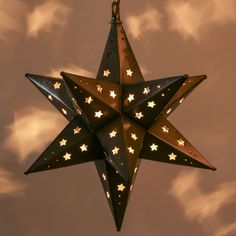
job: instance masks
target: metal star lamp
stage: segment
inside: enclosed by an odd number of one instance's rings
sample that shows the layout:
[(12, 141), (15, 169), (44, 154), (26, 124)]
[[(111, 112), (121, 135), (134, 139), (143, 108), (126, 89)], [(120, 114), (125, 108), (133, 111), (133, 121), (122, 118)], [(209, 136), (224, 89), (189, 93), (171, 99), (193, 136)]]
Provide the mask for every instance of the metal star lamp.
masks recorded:
[(194, 76), (183, 75), (149, 81), (145, 81), (133, 53), (120, 19), (119, 7), (120, 1), (112, 1), (112, 14), (111, 29), (96, 79), (89, 78), (64, 72), (60, 72), (63, 78), (54, 78), (31, 74), (26, 74), (26, 76), (70, 122), (28, 170), (25, 174), (55, 169), (88, 162), (94, 161), (116, 224), (117, 230), (120, 231), (129, 197), (133, 189), (134, 182), (142, 159), (200, 168), (215, 170), (214, 166), (210, 164), (168, 120), (168, 116), (180, 105), (196, 86), (206, 79), (206, 75)]

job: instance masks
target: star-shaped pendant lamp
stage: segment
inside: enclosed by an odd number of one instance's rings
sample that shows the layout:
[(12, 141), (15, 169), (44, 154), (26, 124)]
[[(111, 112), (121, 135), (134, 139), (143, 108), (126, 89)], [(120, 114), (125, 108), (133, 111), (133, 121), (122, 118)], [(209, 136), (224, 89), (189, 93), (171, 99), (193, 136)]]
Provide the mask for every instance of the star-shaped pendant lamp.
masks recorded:
[(205, 79), (205, 75), (191, 77), (184, 75), (149, 81), (144, 81), (142, 74), (132, 51), (120, 19), (119, 8), (119, 1), (114, 1), (112, 5), (112, 14), (111, 29), (96, 79), (87, 78), (82, 76), (61, 72), (63, 79), (30, 74), (26, 75), (33, 83), (64, 116), (70, 122), (66, 127), (28, 170), (26, 174), (43, 171), (94, 161), (109, 204), (115, 220), (118, 232), (120, 230), (130, 194), (142, 159), (200, 168), (215, 170), (215, 167), (208, 162), (166, 118), (180, 105), (193, 89)]

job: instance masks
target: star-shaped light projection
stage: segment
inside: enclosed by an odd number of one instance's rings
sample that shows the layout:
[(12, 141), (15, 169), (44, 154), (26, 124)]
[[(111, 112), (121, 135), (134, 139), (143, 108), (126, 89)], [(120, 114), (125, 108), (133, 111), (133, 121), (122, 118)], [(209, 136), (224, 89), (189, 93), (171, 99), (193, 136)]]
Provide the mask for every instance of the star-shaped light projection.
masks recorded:
[(119, 16), (119, 1), (113, 3), (111, 29), (96, 80), (63, 72), (61, 74), (64, 79), (28, 74), (26, 75), (45, 96), (69, 122), (65, 128), (29, 169), (26, 174), (43, 171), (94, 161), (107, 199), (116, 222), (117, 230), (120, 230), (130, 194), (132, 190), (141, 160), (145, 159), (174, 164), (216, 170), (213, 166), (199, 153), (166, 118), (177, 108), (196, 86), (206, 79), (205, 75), (191, 77), (184, 75), (149, 81), (144, 80), (129, 43)]

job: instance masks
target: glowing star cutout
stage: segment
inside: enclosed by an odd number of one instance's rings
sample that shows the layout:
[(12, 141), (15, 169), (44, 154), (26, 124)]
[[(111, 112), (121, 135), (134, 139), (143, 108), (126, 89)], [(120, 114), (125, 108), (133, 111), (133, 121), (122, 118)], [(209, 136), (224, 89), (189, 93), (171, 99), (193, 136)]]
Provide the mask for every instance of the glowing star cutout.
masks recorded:
[(110, 91), (110, 96), (114, 99), (115, 99), (117, 95), (116, 95), (115, 91)]
[(151, 92), (149, 87), (145, 88), (144, 89), (143, 94), (147, 95)]
[(132, 147), (128, 147), (128, 149), (129, 153), (134, 154), (134, 149)]
[(88, 150), (88, 145), (84, 144), (81, 146), (80, 145), (81, 152), (87, 152)]
[(120, 149), (116, 147), (112, 149), (112, 151), (113, 155), (117, 155), (118, 154)]
[(100, 119), (104, 114), (103, 115), (102, 111), (97, 111), (99, 112), (95, 112), (95, 118), (99, 118)]
[(154, 101), (150, 101), (152, 102), (148, 102), (148, 107), (153, 109), (156, 105)]
[(134, 99), (134, 94), (129, 94), (129, 97), (126, 99), (130, 102), (132, 102)]
[(134, 72), (130, 69), (128, 69), (127, 71), (126, 69), (127, 76), (128, 76), (132, 77), (133, 73)]
[(74, 134), (79, 134), (81, 132), (81, 128), (79, 127), (75, 127), (77, 128), (73, 129)]
[(163, 126), (162, 129), (163, 133), (169, 133), (169, 128), (167, 126)]
[(106, 178), (106, 176), (103, 172), (102, 177), (104, 181), (108, 180)]
[(142, 119), (144, 117), (142, 113), (143, 112), (140, 112), (135, 114), (135, 118), (140, 119)]
[(66, 160), (64, 161), (71, 160), (71, 154), (69, 153), (67, 153), (62, 157)]
[(121, 185), (117, 185), (117, 190), (123, 192), (126, 187), (125, 187), (123, 183), (119, 184)]
[(110, 135), (110, 138), (112, 138), (116, 137), (117, 133), (114, 129), (109, 135)]
[(151, 149), (151, 151), (157, 151), (158, 149), (158, 145), (157, 145), (153, 143), (150, 147)]
[(53, 101), (53, 97), (50, 95), (48, 95), (48, 99), (51, 101)]
[(181, 139), (178, 139), (177, 141), (179, 146), (185, 146), (185, 141)]
[(131, 133), (131, 138), (136, 141), (137, 139), (138, 141), (138, 138), (136, 134), (135, 133)]
[(106, 69), (105, 71), (104, 69), (103, 76), (106, 77), (110, 77), (108, 76), (112, 73), (108, 70), (110, 69)]
[(101, 93), (103, 92), (103, 89), (101, 85), (97, 85), (96, 88), (97, 86), (97, 91)]
[(173, 153), (172, 153), (167, 156), (169, 156), (169, 160), (176, 160), (177, 155), (176, 155)]
[(90, 97), (86, 97), (85, 99), (85, 103), (90, 104), (94, 101), (93, 100), (91, 96)]
[(67, 142), (68, 141), (64, 139), (59, 142), (60, 146), (66, 146)]
[(68, 114), (66, 110), (64, 109), (62, 109), (62, 111), (66, 116)]
[(57, 90), (61, 88), (61, 83), (57, 82), (56, 83), (55, 82), (53, 86), (55, 90), (56, 88)]
[(109, 200), (110, 198), (110, 193), (108, 192), (106, 192), (106, 195)]

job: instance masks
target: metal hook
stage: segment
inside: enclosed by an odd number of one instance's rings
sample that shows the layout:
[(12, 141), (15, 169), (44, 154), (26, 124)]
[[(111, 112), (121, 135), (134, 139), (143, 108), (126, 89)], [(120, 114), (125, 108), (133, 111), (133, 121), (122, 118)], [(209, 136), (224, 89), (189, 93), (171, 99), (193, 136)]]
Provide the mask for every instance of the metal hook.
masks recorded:
[(113, 20), (120, 20), (120, 0), (115, 0), (117, 1), (113, 1), (112, 6), (112, 16)]

